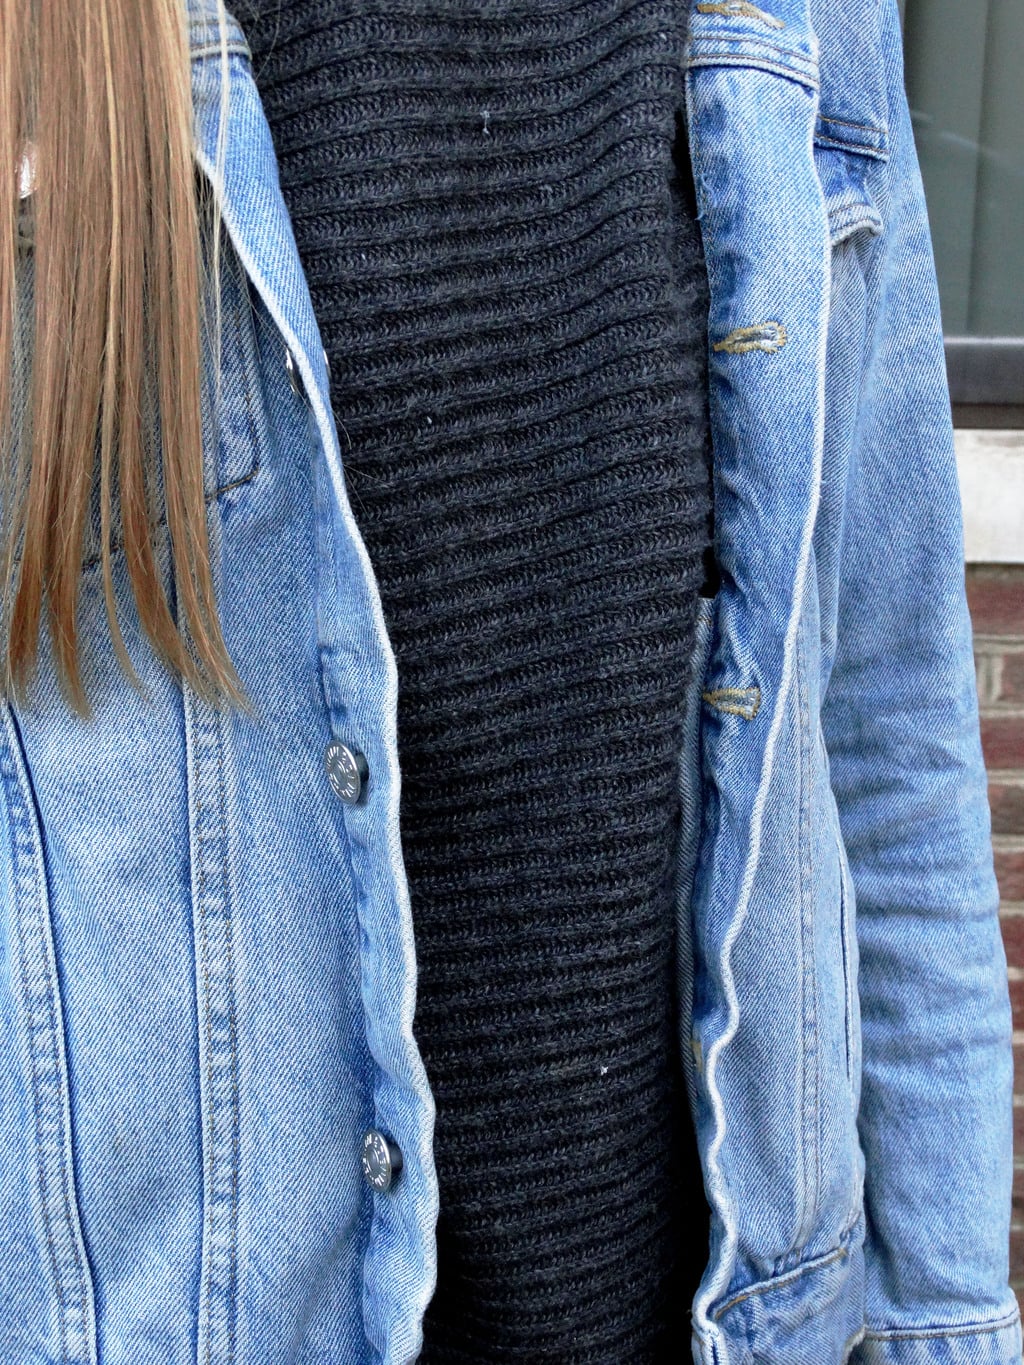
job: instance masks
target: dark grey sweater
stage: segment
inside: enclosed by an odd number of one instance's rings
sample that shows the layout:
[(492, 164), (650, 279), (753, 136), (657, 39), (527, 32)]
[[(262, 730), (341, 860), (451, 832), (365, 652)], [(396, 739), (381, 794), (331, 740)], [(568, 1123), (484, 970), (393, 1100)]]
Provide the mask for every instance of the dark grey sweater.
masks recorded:
[(671, 873), (678, 831), (676, 776), (685, 682), (709, 519), (704, 277), (689, 190), (683, 119), (684, 4), (655, 0), (239, 0), (290, 212), (331, 368), (332, 392), (352, 504), (375, 568), (398, 665), (403, 837), (420, 971), (415, 1028), (437, 1101), (436, 1156), (441, 1195), (438, 1290), (427, 1311), (423, 1361), (630, 1365), (689, 1358), (688, 1300), (707, 1257), (706, 1207), (679, 1075), (674, 1022)]

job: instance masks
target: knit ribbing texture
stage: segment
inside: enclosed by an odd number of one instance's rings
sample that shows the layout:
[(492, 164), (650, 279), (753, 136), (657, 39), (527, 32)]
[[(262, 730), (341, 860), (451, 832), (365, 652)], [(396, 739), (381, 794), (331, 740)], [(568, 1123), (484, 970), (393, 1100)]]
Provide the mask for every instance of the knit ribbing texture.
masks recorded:
[(438, 1288), (427, 1310), (422, 1361), (630, 1365), (689, 1359), (688, 1299), (707, 1256), (706, 1207), (681, 1082), (674, 1021), (672, 868), (679, 831), (677, 776), (684, 696), (710, 511), (705, 367), (707, 296), (685, 156), (684, 59), (686, 4), (658, 0), (249, 0), (234, 11), (245, 26), (294, 231), (328, 358), (349, 498), (375, 570), (398, 667), (402, 834), (419, 965), (415, 1030), (436, 1099), (435, 1153), (440, 1189)]

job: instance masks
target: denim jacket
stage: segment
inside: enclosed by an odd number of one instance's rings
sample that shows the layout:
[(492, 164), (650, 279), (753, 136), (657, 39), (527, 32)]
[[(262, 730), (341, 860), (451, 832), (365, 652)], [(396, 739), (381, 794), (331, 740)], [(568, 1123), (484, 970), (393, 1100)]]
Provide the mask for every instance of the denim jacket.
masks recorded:
[[(933, 258), (904, 88), (897, 0), (686, 0), (688, 137), (710, 286), (709, 355), (718, 590), (702, 601), (678, 783), (683, 813), (675, 892), (682, 1061), (712, 1219), (708, 1261), (677, 1358), (712, 1365), (1013, 1365), (1021, 1360), (1020, 1317), (1007, 1280), (1011, 1174), (1011, 1028), (963, 574), (962, 532)], [(211, 553), (226, 642), (255, 706), (251, 713), (215, 708), (163, 672), (134, 624), (126, 565), (115, 555), (115, 585), (128, 648), (146, 691), (132, 690), (109, 648), (97, 555), (86, 559), (81, 605), (89, 722), (62, 707), (47, 642), (30, 697), (0, 710), (0, 1363), (9, 1365), (411, 1365), (436, 1277), (433, 1097), (413, 1031), (417, 955), (400, 839), (396, 672), (372, 567), (350, 506), (325, 361), (242, 31), (232, 22), (221, 50), (214, 0), (189, 0), (197, 160), (223, 207), (221, 410), (205, 454)], [(228, 114), (221, 168), (216, 128)]]

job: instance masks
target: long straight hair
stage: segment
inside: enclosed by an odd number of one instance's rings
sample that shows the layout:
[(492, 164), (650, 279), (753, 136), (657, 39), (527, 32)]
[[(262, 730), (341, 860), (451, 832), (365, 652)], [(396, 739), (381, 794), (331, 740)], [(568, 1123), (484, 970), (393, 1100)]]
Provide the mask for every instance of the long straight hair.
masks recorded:
[[(186, 0), (0, 0), (0, 162), (8, 173), (0, 192), (0, 443), (4, 534), (0, 542), (3, 642), (0, 683), (6, 694), (20, 697), (35, 671), (44, 611), (62, 694), (82, 717), (91, 713), (80, 671), (78, 606), (85, 532), (98, 471), (102, 576), (112, 646), (132, 684), (141, 686), (126, 649), (115, 605), (112, 533), (116, 521), (139, 622), (160, 659), (203, 696), (246, 700), (218, 624), (207, 534), (201, 418), (202, 344), (209, 323), (206, 287), (211, 277), (219, 393), (219, 207), (194, 165)], [(23, 419), (14, 422), (15, 357), (18, 344), (19, 238), (30, 221), (34, 289)], [(178, 621), (171, 612), (158, 566), (153, 532), (166, 520)], [(159, 496), (151, 473), (158, 445), (163, 489)], [(212, 268), (202, 247), (207, 226), (213, 243)], [(221, 0), (222, 67), (227, 63)]]

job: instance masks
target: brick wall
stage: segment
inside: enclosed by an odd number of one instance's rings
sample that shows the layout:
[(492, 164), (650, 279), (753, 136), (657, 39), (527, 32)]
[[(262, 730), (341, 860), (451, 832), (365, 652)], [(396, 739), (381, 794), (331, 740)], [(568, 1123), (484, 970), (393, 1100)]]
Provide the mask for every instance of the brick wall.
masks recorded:
[(1024, 1304), (1024, 565), (991, 566), (969, 565), (967, 583), (973, 623), (983, 742), (988, 770), (996, 869), (1000, 887), (1002, 924), (1007, 955), (1014, 1016), (1015, 1094), (1015, 1174), (1011, 1253), (1011, 1278), (1019, 1298)]

